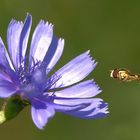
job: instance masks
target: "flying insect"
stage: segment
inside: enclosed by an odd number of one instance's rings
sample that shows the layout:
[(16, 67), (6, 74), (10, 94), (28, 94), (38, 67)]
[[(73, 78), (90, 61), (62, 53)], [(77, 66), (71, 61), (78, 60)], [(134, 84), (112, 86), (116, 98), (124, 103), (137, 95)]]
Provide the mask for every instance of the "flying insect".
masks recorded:
[(117, 68), (115, 69), (110, 71), (111, 73), (110, 72), (110, 77), (117, 79), (119, 79), (119, 80), (124, 82), (139, 81), (140, 83), (140, 75), (139, 74), (135, 74), (130, 71), (130, 70), (123, 68)]

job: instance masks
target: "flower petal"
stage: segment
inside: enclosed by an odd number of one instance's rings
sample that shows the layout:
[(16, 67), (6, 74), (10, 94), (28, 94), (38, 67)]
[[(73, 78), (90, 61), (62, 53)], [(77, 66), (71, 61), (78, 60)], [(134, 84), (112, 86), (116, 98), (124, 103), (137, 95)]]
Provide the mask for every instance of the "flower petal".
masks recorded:
[[(92, 62), (92, 58), (89, 55), (89, 51), (86, 52), (78, 56), (65, 65), (60, 69), (57, 72), (56, 70), (55, 76), (56, 74), (58, 78), (59, 77), (56, 82), (51, 88), (56, 88), (65, 87), (76, 83), (80, 81), (86, 77), (95, 67), (97, 63), (95, 63), (94, 59)], [(54, 76), (55, 77), (53, 74), (52, 77)]]
[(15, 85), (13, 83), (3, 80), (0, 79), (0, 98), (6, 98), (11, 96), (16, 93), (17, 89)]
[(68, 99), (65, 98), (61, 99), (54, 99), (54, 101), (52, 105), (55, 109), (57, 111), (59, 111), (69, 115), (81, 118), (88, 119), (98, 118), (105, 117), (108, 113), (107, 108), (108, 110), (108, 104), (104, 102), (103, 101), (103, 100), (99, 98), (83, 99)]
[(15, 20), (11, 20), (11, 21), (8, 27), (7, 36), (8, 48), (10, 55), (11, 58), (15, 68), (17, 68), (19, 63), (19, 47), (20, 35), (23, 27), (23, 23), (22, 22), (18, 22)]
[(13, 80), (7, 72), (5, 67), (4, 66), (0, 64), (0, 80), (9, 81), (7, 82), (12, 82), (12, 80)]
[(9, 69), (13, 69), (14, 70), (13, 66), (8, 54), (4, 44), (0, 36), (0, 64), (1, 64), (5, 67)]
[[(46, 102), (55, 108), (56, 111), (64, 112), (67, 111), (74, 111), (84, 108), (88, 106), (92, 103), (92, 99), (74, 99), (60, 98), (54, 97), (53, 101), (51, 102), (50, 103), (51, 99), (47, 101), (47, 99)], [(46, 99), (45, 98), (46, 97), (42, 98), (42, 99)]]
[(71, 87), (69, 87), (59, 91), (57, 91), (53, 94), (57, 97), (64, 98), (88, 98), (96, 96), (97, 94), (101, 92), (100, 88), (92, 81), (94, 80), (87, 80), (89, 81), (85, 81)]
[(53, 39), (49, 48), (43, 61), (45, 66), (46, 68), (47, 66), (47, 70), (51, 70), (60, 58), (62, 54), (64, 47), (64, 39), (59, 39), (59, 40), (55, 37), (53, 37)]
[(13, 81), (17, 81), (17, 77), (15, 73), (14, 72), (15, 70), (10, 59), (6, 49), (3, 42), (1, 38), (0, 39), (0, 80), (2, 78), (4, 80), (12, 82)]
[(51, 104), (51, 107), (52, 105), (54, 109), (55, 107), (55, 110), (60, 112), (71, 111), (75, 111), (81, 109), (85, 107), (85, 105), (79, 105), (73, 106), (63, 105), (55, 104)]
[(24, 25), (21, 32), (19, 46), (19, 59), (21, 64), (22, 58), (24, 60), (25, 59), (25, 55), (27, 47), (28, 40), (31, 27), (32, 21), (32, 16), (28, 14), (27, 14), (24, 24)]
[(41, 61), (43, 60), (50, 45), (52, 40), (53, 34), (53, 28), (52, 24), (48, 24), (48, 22), (44, 23), (44, 22), (42, 19), (39, 24), (37, 26), (33, 34), (30, 50), (29, 61), (30, 67), (33, 63), (33, 61)]
[(104, 102), (102, 102), (102, 103), (97, 109), (93, 111), (89, 114), (84, 116), (85, 119), (93, 119), (106, 117), (109, 112), (108, 109), (108, 104)]
[(41, 102), (36, 100), (35, 102), (35, 99), (32, 103), (31, 114), (32, 114), (32, 118), (35, 124), (39, 129), (43, 129), (43, 128), (47, 123), (49, 119), (53, 117), (55, 113), (54, 109), (50, 106), (45, 106), (47, 105)]
[(53, 103), (55, 104), (64, 105), (71, 106), (84, 105), (88, 105), (92, 103), (93, 101), (93, 99), (92, 98), (88, 99), (78, 99), (74, 98), (76, 99), (73, 99), (69, 98), (71, 99), (64, 98), (60, 98), (54, 97)]
[(107, 116), (108, 112), (107, 110), (108, 108), (108, 104), (103, 102), (101, 99), (96, 99), (98, 98), (94, 99), (93, 99), (91, 104), (88, 106), (79, 110), (73, 111), (69, 111), (63, 112), (69, 115), (71, 115), (79, 118), (88, 119), (92, 119), (99, 118)]

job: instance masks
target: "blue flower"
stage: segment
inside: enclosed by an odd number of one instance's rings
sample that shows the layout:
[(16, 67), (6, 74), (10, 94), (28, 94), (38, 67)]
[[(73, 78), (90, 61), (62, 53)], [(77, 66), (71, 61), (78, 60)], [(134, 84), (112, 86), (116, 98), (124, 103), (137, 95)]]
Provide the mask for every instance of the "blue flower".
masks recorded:
[[(8, 51), (7, 51), (3, 42), (0, 37), (0, 98), (18, 97), (26, 102), (31, 105), (31, 113), (33, 121), (38, 128), (41, 129), (46, 125), (49, 119), (53, 117), (56, 111), (62, 112), (69, 115), (85, 119), (91, 119), (105, 117), (107, 114), (108, 104), (99, 98), (92, 98), (101, 92), (101, 89), (95, 84), (94, 80), (81, 81), (86, 77), (92, 72), (95, 67), (97, 63), (91, 58), (88, 51), (78, 56), (62, 67), (62, 68), (55, 72), (54, 71), (53, 68), (61, 56), (64, 48), (64, 39), (59, 39), (53, 35), (53, 25), (48, 23), (41, 20), (35, 29), (32, 37), (29, 52), (27, 47), (32, 21), (32, 16), (28, 14), (24, 23), (13, 20), (9, 23), (7, 34), (7, 39)], [(50, 76), (50, 72), (53, 72), (55, 73)]]

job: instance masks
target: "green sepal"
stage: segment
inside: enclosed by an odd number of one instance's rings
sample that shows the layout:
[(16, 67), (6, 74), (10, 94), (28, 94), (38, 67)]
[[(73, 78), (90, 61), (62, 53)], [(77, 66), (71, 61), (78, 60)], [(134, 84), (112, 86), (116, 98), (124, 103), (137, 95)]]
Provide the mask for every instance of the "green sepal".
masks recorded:
[(16, 117), (20, 112), (21, 111), (28, 105), (30, 104), (26, 101), (22, 100), (17, 96), (14, 97), (11, 97), (5, 101), (0, 112), (0, 124), (4, 123), (5, 121), (10, 120)]

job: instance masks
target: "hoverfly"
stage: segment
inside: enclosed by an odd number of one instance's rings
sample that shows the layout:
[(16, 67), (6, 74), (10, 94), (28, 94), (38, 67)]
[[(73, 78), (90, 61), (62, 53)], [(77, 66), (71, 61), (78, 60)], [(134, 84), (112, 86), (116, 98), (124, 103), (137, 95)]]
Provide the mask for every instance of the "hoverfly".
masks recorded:
[(110, 72), (110, 77), (121, 80), (122, 81), (126, 82), (135, 81), (139, 81), (140, 83), (140, 75), (132, 73), (130, 70), (123, 68), (117, 68), (115, 69), (110, 71), (111, 73)]

